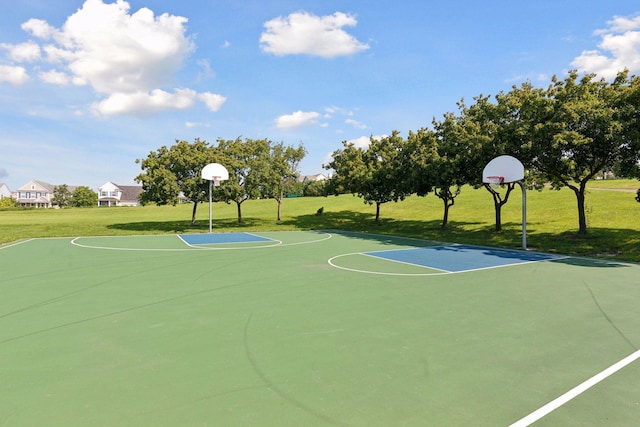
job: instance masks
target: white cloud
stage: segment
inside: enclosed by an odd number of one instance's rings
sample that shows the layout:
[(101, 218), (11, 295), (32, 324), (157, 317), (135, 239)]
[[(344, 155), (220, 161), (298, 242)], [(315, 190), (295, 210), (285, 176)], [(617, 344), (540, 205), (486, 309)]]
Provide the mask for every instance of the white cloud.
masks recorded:
[(226, 97), (216, 94), (208, 92), (198, 94), (198, 98), (205, 103), (207, 107), (210, 111), (214, 112), (218, 111), (226, 100)]
[(40, 39), (47, 40), (51, 38), (59, 32), (53, 27), (49, 25), (46, 21), (39, 19), (32, 18), (27, 21), (20, 26), (25, 31)]
[(608, 23), (608, 28), (594, 31), (594, 34), (601, 37), (601, 41), (598, 45), (599, 50), (585, 50), (570, 64), (582, 72), (593, 73), (610, 80), (620, 71), (627, 69), (632, 73), (640, 73), (640, 15), (635, 17), (616, 17)]
[(197, 95), (195, 91), (188, 89), (177, 89), (173, 94), (159, 89), (155, 89), (150, 92), (116, 93), (112, 94), (106, 99), (93, 105), (93, 110), (96, 114), (105, 116), (129, 114), (136, 115), (148, 115), (171, 109), (183, 110), (192, 107), (194, 103), (194, 99)]
[(47, 83), (59, 85), (63, 86), (70, 84), (70, 77), (66, 74), (62, 72), (55, 70), (49, 70), (51, 71), (41, 72), (39, 75), (40, 78)]
[(41, 52), (40, 47), (37, 43), (30, 41), (14, 45), (2, 43), (0, 46), (8, 51), (8, 57), (12, 60), (18, 62), (32, 62), (38, 60), (41, 56)]
[(277, 55), (305, 54), (329, 58), (352, 55), (365, 50), (369, 49), (369, 45), (361, 42), (342, 29), (346, 26), (356, 26), (357, 20), (351, 15), (336, 11), (333, 15), (320, 17), (306, 12), (297, 12), (285, 17), (274, 18), (264, 24), (265, 29), (260, 38), (260, 44), (263, 51)]
[(205, 123), (199, 122), (192, 122), (189, 121), (185, 122), (185, 127), (189, 128), (200, 127), (210, 127), (210, 125)]
[[(99, 115), (122, 114), (144, 115), (165, 110), (185, 109), (193, 105), (196, 97), (202, 100), (211, 111), (217, 111), (224, 101), (224, 97), (209, 92), (200, 94), (188, 89), (170, 89), (175, 83), (175, 75), (183, 66), (186, 59), (195, 49), (192, 39), (185, 34), (187, 18), (165, 13), (157, 16), (147, 7), (130, 14), (130, 5), (124, 0), (107, 3), (103, 0), (86, 0), (80, 9), (68, 17), (63, 26), (58, 29), (39, 19), (30, 19), (22, 25), (22, 29), (41, 41), (42, 45), (32, 42), (6, 47), (14, 61), (32, 61), (37, 59), (56, 64), (56, 71), (40, 72), (41, 79), (46, 83), (86, 85), (105, 98), (93, 105), (93, 111)], [(206, 62), (205, 71), (209, 77), (213, 75)], [(42, 59), (41, 50), (47, 55)], [(12, 69), (16, 74), (20, 69)], [(18, 81), (17, 76), (10, 81)]]
[(150, 9), (143, 8), (130, 15), (128, 2), (120, 1), (108, 5), (99, 0), (87, 0), (79, 10), (68, 18), (61, 33), (57, 38), (59, 47), (73, 56), (67, 65), (71, 71), (101, 93), (129, 92), (154, 89), (169, 81), (182, 65), (183, 61), (193, 51), (193, 44), (184, 36), (186, 18), (166, 14), (156, 17)]
[(288, 115), (283, 115), (275, 119), (276, 128), (285, 129), (295, 128), (303, 126), (307, 126), (315, 124), (320, 116), (320, 114), (316, 112), (309, 112), (297, 111), (293, 113)]
[(30, 79), (25, 68), (20, 66), (16, 66), (0, 65), (0, 83), (6, 82), (14, 85), (18, 85), (26, 83)]
[(370, 137), (368, 136), (362, 136), (360, 137), (355, 139), (349, 140), (347, 142), (352, 144), (357, 148), (361, 148), (366, 149), (370, 144)]
[(367, 127), (365, 124), (356, 120), (351, 119), (347, 119), (346, 118), (345, 123), (350, 125), (356, 128), (361, 129), (366, 129)]

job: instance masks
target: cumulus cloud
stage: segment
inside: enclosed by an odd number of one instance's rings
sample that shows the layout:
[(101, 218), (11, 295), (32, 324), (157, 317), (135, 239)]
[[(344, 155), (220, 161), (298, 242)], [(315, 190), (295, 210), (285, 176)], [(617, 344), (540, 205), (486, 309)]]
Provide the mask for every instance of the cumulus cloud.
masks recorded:
[(318, 16), (305, 12), (297, 12), (284, 17), (278, 17), (264, 23), (265, 30), (260, 36), (260, 45), (263, 51), (269, 53), (280, 56), (287, 55), (304, 54), (329, 58), (352, 55), (365, 50), (369, 49), (369, 45), (361, 42), (345, 31), (343, 27), (355, 26), (358, 22), (352, 15), (338, 12), (328, 16)]
[(55, 70), (50, 70), (48, 71), (39, 73), (40, 79), (47, 83), (59, 85), (63, 86), (69, 84), (71, 80), (69, 76), (62, 72)]
[(0, 83), (6, 82), (15, 85), (20, 85), (26, 83), (29, 79), (28, 73), (24, 67), (18, 66), (0, 65)]
[(198, 98), (205, 103), (207, 107), (210, 111), (214, 112), (218, 111), (226, 100), (226, 97), (216, 94), (208, 92), (203, 93), (199, 94)]
[(82, 7), (68, 17), (62, 28), (56, 28), (41, 19), (31, 19), (24, 23), (21, 28), (41, 41), (41, 45), (31, 42), (14, 45), (3, 45), (12, 60), (21, 62), (38, 60), (44, 52), (42, 60), (56, 65), (57, 70), (38, 73), (45, 83), (87, 85), (106, 98), (93, 105), (93, 111), (101, 115), (122, 114), (148, 114), (165, 110), (183, 109), (192, 106), (195, 100), (202, 100), (211, 111), (217, 111), (224, 100), (221, 96), (208, 93), (198, 95), (193, 91), (186, 89), (170, 89), (175, 75), (182, 67), (186, 59), (195, 49), (192, 39), (185, 35), (187, 18), (165, 13), (157, 16), (147, 7), (130, 14), (130, 4), (123, 0), (108, 4), (101, 0), (86, 0)]
[(173, 94), (160, 89), (155, 89), (150, 92), (146, 92), (140, 91), (136, 92), (114, 93), (104, 100), (94, 104), (92, 108), (95, 113), (102, 116), (129, 114), (141, 116), (154, 114), (165, 110), (172, 109), (183, 110), (192, 107), (195, 99), (197, 95), (195, 91), (188, 89), (176, 89)]
[(315, 124), (320, 116), (320, 114), (316, 112), (309, 112), (297, 111), (293, 113), (288, 115), (283, 115), (275, 119), (275, 123), (277, 128), (284, 129), (288, 129), (311, 125)]
[(345, 123), (359, 129), (366, 129), (367, 127), (365, 124), (359, 121), (352, 119), (347, 119), (346, 118)]
[(47, 40), (53, 37), (58, 31), (44, 20), (32, 18), (27, 21), (20, 26), (25, 31), (40, 39)]
[(577, 68), (580, 72), (593, 73), (610, 80), (620, 71), (627, 69), (636, 74), (640, 71), (640, 15), (633, 17), (616, 17), (612, 20), (607, 22), (608, 27), (594, 32), (595, 35), (600, 36), (601, 40), (596, 50), (588, 50), (584, 51), (572, 61), (571, 65)]
[(40, 47), (37, 43), (30, 41), (14, 45), (2, 43), (0, 46), (8, 51), (8, 57), (12, 60), (18, 62), (30, 62), (38, 60), (41, 56), (41, 52)]

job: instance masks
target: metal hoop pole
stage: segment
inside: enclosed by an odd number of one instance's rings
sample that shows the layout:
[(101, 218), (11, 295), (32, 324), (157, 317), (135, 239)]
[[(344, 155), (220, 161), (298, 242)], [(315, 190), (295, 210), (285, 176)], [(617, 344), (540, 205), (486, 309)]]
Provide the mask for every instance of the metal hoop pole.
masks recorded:
[(517, 181), (521, 188), (522, 192), (522, 246), (525, 251), (527, 248), (526, 224), (526, 189), (523, 181)]
[(212, 233), (212, 182), (213, 181), (209, 180), (209, 233)]

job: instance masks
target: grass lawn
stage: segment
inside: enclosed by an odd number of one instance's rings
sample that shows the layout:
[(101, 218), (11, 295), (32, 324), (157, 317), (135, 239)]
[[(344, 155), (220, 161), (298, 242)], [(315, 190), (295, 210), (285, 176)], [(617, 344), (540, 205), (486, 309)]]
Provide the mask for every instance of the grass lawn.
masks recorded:
[[(310, 198), (284, 199), (281, 222), (276, 221), (277, 203), (273, 200), (249, 200), (242, 204), (243, 223), (238, 223), (236, 205), (220, 203), (213, 204), (213, 232), (234, 231), (271, 231), (326, 229), (337, 229), (422, 238), (441, 241), (513, 248), (521, 247), (521, 192), (516, 188), (502, 211), (503, 230), (497, 234), (494, 230), (494, 211), (492, 199), (487, 191), (465, 187), (450, 211), (448, 228), (440, 228), (443, 209), (441, 200), (432, 195), (425, 197), (412, 196), (402, 202), (382, 204), (380, 222), (374, 222), (375, 207), (363, 203), (362, 199), (350, 195)], [(527, 247), (542, 251), (640, 262), (640, 203), (635, 202), (635, 191), (640, 185), (636, 180), (598, 180), (589, 184), (587, 198), (587, 218), (589, 230), (588, 235), (577, 235), (577, 212), (575, 196), (570, 189), (527, 192)], [(198, 205), (196, 225), (190, 223), (192, 204), (174, 206), (154, 206), (113, 208), (10, 210), (0, 211), (0, 244), (35, 237), (53, 237), (187, 233), (208, 231), (209, 204)], [(316, 215), (321, 207), (324, 214)]]

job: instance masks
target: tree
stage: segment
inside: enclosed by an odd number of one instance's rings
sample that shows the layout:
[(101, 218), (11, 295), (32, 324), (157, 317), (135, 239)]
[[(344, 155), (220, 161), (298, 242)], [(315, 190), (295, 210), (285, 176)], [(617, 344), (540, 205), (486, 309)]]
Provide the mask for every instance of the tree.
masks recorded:
[(77, 207), (88, 207), (97, 206), (98, 198), (98, 194), (86, 186), (80, 186), (75, 189), (71, 195), (70, 200), (70, 206)]
[(310, 181), (302, 184), (302, 193), (304, 196), (315, 197), (326, 195), (326, 184), (327, 184), (326, 180), (316, 180)]
[[(496, 103), (490, 102), (490, 97), (481, 95), (475, 98), (473, 104), (467, 107), (462, 100), (459, 104), (461, 115), (459, 123), (458, 139), (465, 141), (469, 149), (462, 159), (467, 176), (468, 182), (476, 188), (483, 187), (491, 194), (494, 203), (495, 221), (495, 232), (502, 231), (501, 215), (502, 209), (507, 202), (517, 183), (509, 183), (495, 187), (485, 183), (482, 172), (487, 163), (496, 157), (507, 154), (517, 158), (521, 157), (520, 149), (521, 145), (518, 123), (522, 99), (519, 95), (528, 91), (524, 90), (522, 92), (512, 91), (506, 94), (502, 92), (495, 96)], [(524, 83), (523, 88), (532, 89), (530, 83)]]
[(11, 197), (0, 197), (0, 208), (17, 207), (18, 207), (18, 202), (14, 199)]
[(246, 139), (243, 141), (239, 138), (233, 140), (227, 140), (219, 139), (215, 152), (222, 158), (221, 163), (229, 170), (229, 180), (218, 189), (220, 199), (228, 203), (232, 201), (236, 203), (238, 223), (243, 223), (241, 205), (247, 200), (264, 196), (270, 192), (266, 190), (265, 182), (269, 174), (270, 164), (270, 150), (271, 142), (265, 139), (259, 140)]
[(192, 143), (176, 140), (176, 144), (170, 147), (162, 146), (156, 151), (152, 151), (146, 159), (137, 159), (136, 163), (140, 164), (143, 172), (134, 179), (143, 185), (141, 200), (142, 205), (153, 202), (158, 205), (177, 204), (181, 191), (193, 204), (191, 224), (195, 224), (198, 203), (208, 200), (208, 181), (202, 179), (200, 175), (203, 167), (210, 163), (217, 162), (219, 154), (205, 141), (197, 139)]
[(69, 187), (65, 184), (54, 187), (53, 195), (52, 204), (57, 206), (61, 208), (69, 206), (71, 198), (71, 193), (68, 188)]
[(379, 222), (381, 205), (388, 202), (402, 200), (410, 193), (403, 167), (403, 157), (406, 153), (405, 148), (405, 142), (397, 131), (393, 131), (391, 136), (384, 137), (379, 139), (371, 138), (368, 149), (357, 148), (351, 143), (343, 142), (344, 149), (335, 151), (333, 155), (333, 160), (324, 168), (336, 171), (327, 184), (335, 195), (345, 191), (354, 193), (363, 198), (365, 203), (376, 205), (375, 221)]
[(302, 144), (295, 148), (289, 146), (285, 147), (283, 143), (281, 142), (270, 147), (270, 167), (265, 168), (263, 176), (263, 184), (265, 187), (266, 195), (275, 199), (277, 203), (277, 221), (281, 221), (281, 208), (282, 202), (286, 188), (292, 186), (298, 174), (298, 165), (307, 153)]
[(603, 79), (597, 81), (594, 74), (585, 75), (579, 80), (577, 71), (571, 71), (563, 81), (553, 77), (553, 84), (543, 93), (522, 105), (521, 132), (529, 137), (522, 146), (528, 151), (528, 159), (538, 175), (555, 189), (566, 187), (572, 190), (576, 196), (578, 211), (578, 232), (584, 235), (587, 231), (585, 202), (587, 182), (603, 170), (612, 166), (621, 160), (624, 156), (627, 139), (615, 108), (620, 99), (620, 94), (624, 87), (628, 86), (627, 73), (620, 73), (611, 85)]
[(442, 228), (446, 228), (448, 224), (449, 210), (455, 204), (455, 199), (460, 193), (461, 187), (465, 184), (474, 182), (480, 174), (477, 170), (478, 158), (477, 142), (478, 132), (469, 132), (463, 116), (456, 116), (451, 113), (446, 113), (442, 121), (433, 121), (434, 130), (436, 138), (436, 151), (430, 166), (434, 194), (442, 200), (444, 210), (443, 215)]

